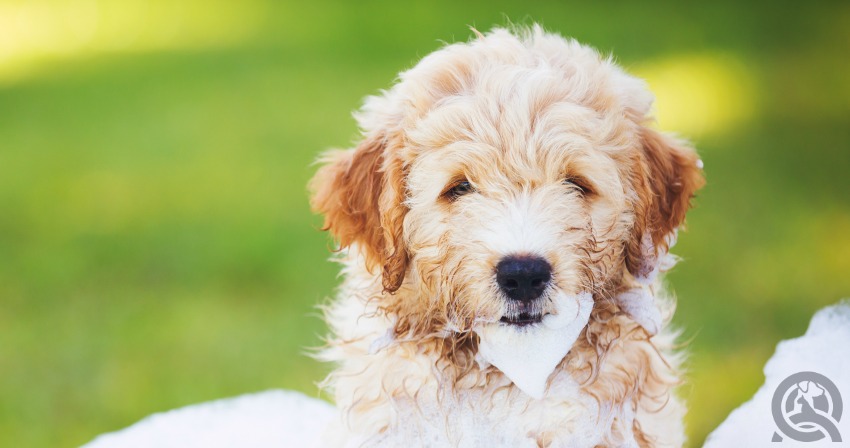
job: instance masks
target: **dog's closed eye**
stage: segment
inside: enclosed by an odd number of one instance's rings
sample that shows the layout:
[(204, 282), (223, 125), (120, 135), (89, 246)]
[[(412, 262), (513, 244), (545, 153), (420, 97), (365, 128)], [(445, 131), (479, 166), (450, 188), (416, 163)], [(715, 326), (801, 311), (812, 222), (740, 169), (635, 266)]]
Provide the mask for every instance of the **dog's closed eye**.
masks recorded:
[(568, 176), (563, 179), (562, 184), (569, 186), (573, 190), (577, 191), (584, 196), (590, 196), (595, 193), (590, 183), (585, 179), (581, 177), (575, 176)]

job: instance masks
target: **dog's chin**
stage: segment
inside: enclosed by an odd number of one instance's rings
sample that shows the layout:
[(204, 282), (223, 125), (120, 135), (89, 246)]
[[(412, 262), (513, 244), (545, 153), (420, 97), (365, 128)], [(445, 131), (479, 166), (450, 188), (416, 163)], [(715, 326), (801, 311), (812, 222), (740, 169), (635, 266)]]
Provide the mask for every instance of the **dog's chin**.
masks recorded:
[(549, 376), (563, 359), (587, 324), (593, 304), (592, 294), (588, 293), (573, 295), (559, 293), (551, 298), (551, 308), (541, 303), (535, 303), (528, 307), (516, 304), (504, 310), (499, 321), (481, 321), (475, 330), (479, 337), (479, 361), (484, 365), (493, 365), (507, 376), (520, 389), (534, 398), (540, 398), (544, 394)]

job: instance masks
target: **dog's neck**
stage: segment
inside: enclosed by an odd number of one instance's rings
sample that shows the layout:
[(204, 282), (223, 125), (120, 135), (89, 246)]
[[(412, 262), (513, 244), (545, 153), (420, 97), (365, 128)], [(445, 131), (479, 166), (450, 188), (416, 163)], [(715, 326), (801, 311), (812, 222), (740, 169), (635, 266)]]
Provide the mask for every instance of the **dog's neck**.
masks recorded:
[(652, 338), (612, 301), (597, 299), (590, 321), (568, 354), (551, 375), (544, 395), (539, 401), (527, 396), (493, 366), (482, 366), (475, 362), (476, 339), (473, 335), (438, 332), (420, 338), (396, 334), (396, 318), (382, 310), (380, 280), (364, 269), (350, 263), (345, 270), (346, 279), (336, 301), (327, 309), (327, 318), (332, 332), (327, 349), (320, 354), (320, 359), (338, 364), (325, 383), (334, 393), (338, 407), (342, 410), (340, 439), (329, 445), (344, 446), (354, 440), (392, 446), (391, 442), (436, 437), (443, 442), (435, 445), (460, 443), (464, 446), (489, 446), (481, 436), (498, 438), (503, 446), (562, 446), (568, 442), (578, 446), (601, 444), (617, 446), (636, 441), (642, 446), (653, 446), (647, 440), (683, 432), (663, 427), (680, 424), (682, 408), (670, 391), (679, 383), (677, 372), (678, 358), (669, 353), (674, 338), (664, 332)]

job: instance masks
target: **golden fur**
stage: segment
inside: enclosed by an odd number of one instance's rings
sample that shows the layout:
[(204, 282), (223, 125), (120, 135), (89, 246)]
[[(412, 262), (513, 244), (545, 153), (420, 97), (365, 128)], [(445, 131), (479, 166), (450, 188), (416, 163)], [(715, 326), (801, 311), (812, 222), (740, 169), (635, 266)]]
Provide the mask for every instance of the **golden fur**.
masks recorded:
[[(313, 209), (325, 215), (325, 226), (339, 242), (345, 281), (326, 313), (331, 332), (328, 347), (319, 356), (338, 365), (326, 381), (344, 415), (339, 427), (328, 433), (328, 446), (395, 446), (485, 445), (476, 432), (495, 430), (506, 446), (574, 446), (576, 440), (592, 440), (591, 446), (682, 446), (684, 407), (672, 392), (679, 383), (680, 356), (672, 351), (675, 336), (668, 331), (652, 336), (619, 308), (613, 297), (649, 274), (654, 257), (663, 257), (677, 228), (681, 227), (692, 196), (703, 182), (696, 153), (684, 143), (648, 127), (652, 97), (643, 84), (592, 49), (535, 28), (513, 32), (500, 29), (436, 51), (405, 72), (391, 89), (368, 99), (357, 116), (364, 138), (354, 149), (328, 153), (311, 184)], [(474, 323), (497, 321), (507, 307), (494, 280), (494, 267), (501, 257), (515, 252), (539, 254), (549, 260), (554, 272), (553, 287), (568, 293), (592, 292), (595, 304), (589, 324), (550, 379), (548, 395), (537, 401), (522, 394), (496, 368), (477, 363)], [(656, 282), (648, 287), (669, 321), (673, 306)], [(453, 201), (445, 193), (460, 180), (468, 180), (474, 191)], [(642, 242), (651, 240), (655, 253), (647, 254)]]

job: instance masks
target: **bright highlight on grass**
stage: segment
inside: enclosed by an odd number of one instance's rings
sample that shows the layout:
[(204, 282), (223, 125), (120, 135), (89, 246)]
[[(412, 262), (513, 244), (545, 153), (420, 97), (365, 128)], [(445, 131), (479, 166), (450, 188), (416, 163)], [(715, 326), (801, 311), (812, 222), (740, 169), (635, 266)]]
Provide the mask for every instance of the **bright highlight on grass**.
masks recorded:
[(665, 130), (674, 131), (688, 137), (696, 137), (721, 131), (747, 121), (754, 116), (757, 105), (753, 83), (753, 75), (748, 68), (735, 58), (727, 55), (703, 54), (687, 54), (672, 56), (640, 64), (631, 71), (648, 81), (651, 90), (656, 94), (655, 113), (659, 127)]
[(264, 17), (264, 4), (253, 0), (234, 2), (223, 0), (185, 0), (179, 1), (157, 0), (122, 0), (118, 1), (86, 0), (47, 1), (43, 0), (13, 0), (0, 4), (0, 84), (7, 84), (44, 71), (53, 70), (65, 60), (80, 59), (106, 53), (121, 53), (219, 47), (242, 42), (254, 34)]

